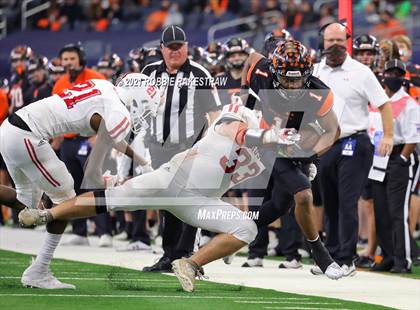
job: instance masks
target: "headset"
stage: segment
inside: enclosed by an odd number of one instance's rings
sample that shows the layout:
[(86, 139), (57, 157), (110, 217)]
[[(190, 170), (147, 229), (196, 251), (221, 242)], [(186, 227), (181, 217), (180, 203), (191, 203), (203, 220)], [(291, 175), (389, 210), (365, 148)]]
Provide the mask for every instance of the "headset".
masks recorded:
[(85, 51), (81, 43), (82, 42), (79, 42), (75, 44), (73, 43), (65, 45), (59, 52), (59, 56), (61, 59), (62, 54), (65, 52), (74, 52), (74, 51), (78, 54), (80, 66), (83, 67), (85, 67), (87, 62), (86, 60), (86, 56)]
[(326, 28), (330, 25), (337, 23), (345, 27), (346, 31), (346, 39), (348, 39), (352, 37), (352, 34), (350, 29), (345, 25), (343, 21), (334, 21), (336, 22), (331, 22), (324, 25), (319, 29), (318, 35), (319, 45), (318, 43), (318, 48), (320, 51), (324, 50), (324, 33)]

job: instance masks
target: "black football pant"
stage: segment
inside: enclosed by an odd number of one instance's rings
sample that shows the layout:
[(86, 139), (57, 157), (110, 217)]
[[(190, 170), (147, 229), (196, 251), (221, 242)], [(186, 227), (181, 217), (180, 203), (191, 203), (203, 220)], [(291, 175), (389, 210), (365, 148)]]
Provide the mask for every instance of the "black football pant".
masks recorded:
[(378, 242), (383, 252), (385, 259), (391, 259), (396, 267), (410, 267), (411, 263), (411, 243), (408, 222), (409, 206), (413, 176), (413, 166), (410, 160), (406, 163), (399, 157), (403, 146), (396, 145), (390, 157), (384, 182), (372, 181), (372, 191), (374, 203), (376, 230)]
[(350, 265), (356, 256), (356, 252), (358, 237), (358, 201), (366, 182), (373, 158), (373, 147), (366, 133), (361, 133), (350, 137), (356, 141), (356, 144), (353, 156), (342, 156), (342, 139), (338, 140), (321, 158), (320, 165), (320, 178), (323, 197), (325, 216), (325, 225), (327, 236), (325, 244), (334, 260), (341, 265), (343, 264)]

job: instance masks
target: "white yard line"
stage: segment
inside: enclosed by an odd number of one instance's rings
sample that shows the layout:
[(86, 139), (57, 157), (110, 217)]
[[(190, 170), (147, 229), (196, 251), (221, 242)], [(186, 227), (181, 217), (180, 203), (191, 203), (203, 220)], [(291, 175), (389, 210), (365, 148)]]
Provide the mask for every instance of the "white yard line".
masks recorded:
[[(184, 295), (131, 295), (107, 294), (56, 294), (54, 293), (50, 294), (46, 294), (38, 293), (40, 294), (26, 293), (0, 293), (0, 298), (1, 296), (20, 297), (73, 297), (96, 298), (152, 298), (150, 299), (157, 298), (167, 298), (190, 299), (236, 299), (239, 297), (231, 296), (216, 296), (208, 295), (204, 296)], [(243, 299), (275, 299), (268, 297), (240, 297)], [(302, 300), (299, 298), (285, 298), (275, 298), (278, 299), (286, 299), (295, 300), (291, 303), (296, 303), (296, 300)]]
[[(277, 261), (264, 260), (264, 268), (240, 268), (241, 264), (246, 260), (242, 257), (236, 257), (231, 265), (227, 266), (220, 260), (205, 266), (206, 275), (213, 281), (223, 283), (270, 289), (285, 292), (335, 298), (346, 300), (376, 304), (403, 309), (420, 309), (420, 280), (385, 275), (368, 272), (359, 272), (353, 277), (341, 279), (337, 281), (330, 280), (323, 276), (312, 276), (309, 271), (310, 265), (297, 270), (279, 269)], [(78, 261), (123, 267), (139, 270), (155, 262), (160, 256), (147, 252), (117, 252), (112, 248), (97, 248), (97, 238), (89, 238), (92, 246), (86, 247), (71, 247), (61, 246), (57, 249), (55, 257)], [(40, 248), (45, 233), (26, 229), (15, 229), (0, 227), (0, 248), (30, 254), (36, 254)], [(4, 266), (7, 261), (0, 261), (0, 266)], [(120, 242), (116, 245), (124, 244)]]

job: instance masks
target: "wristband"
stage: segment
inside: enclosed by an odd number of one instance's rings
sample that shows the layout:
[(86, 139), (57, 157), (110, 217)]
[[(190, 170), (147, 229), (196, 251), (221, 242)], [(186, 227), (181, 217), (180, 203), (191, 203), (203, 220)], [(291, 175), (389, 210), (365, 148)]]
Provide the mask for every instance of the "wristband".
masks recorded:
[(263, 139), (264, 135), (267, 130), (263, 129), (248, 129), (246, 130), (245, 139), (245, 145), (248, 146), (259, 146), (263, 144)]
[(408, 160), (404, 155), (400, 154), (401, 159), (405, 162), (408, 162)]

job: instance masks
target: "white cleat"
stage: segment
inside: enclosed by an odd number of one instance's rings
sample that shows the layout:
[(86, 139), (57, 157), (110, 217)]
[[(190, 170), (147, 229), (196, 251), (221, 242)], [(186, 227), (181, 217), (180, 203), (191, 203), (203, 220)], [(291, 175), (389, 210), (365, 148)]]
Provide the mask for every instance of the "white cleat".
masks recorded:
[(63, 283), (54, 276), (52, 272), (48, 269), (45, 271), (40, 271), (35, 267), (31, 264), (24, 272), (21, 278), (21, 282), (24, 287), (34, 288), (49, 289), (76, 289), (76, 287), (71, 284)]
[(290, 261), (286, 260), (280, 263), (279, 268), (282, 269), (297, 269), (302, 268), (302, 265), (298, 260), (294, 259)]
[(193, 292), (195, 288), (195, 279), (198, 275), (199, 278), (203, 277), (203, 273), (201, 268), (200, 268), (193, 262), (189, 259), (185, 258), (181, 258), (173, 261), (172, 264), (172, 269), (175, 275), (178, 279), (184, 291), (189, 292)]
[(87, 237), (85, 237), (77, 235), (70, 235), (67, 240), (61, 243), (61, 245), (66, 246), (90, 246), (89, 241)]
[(112, 247), (113, 241), (112, 242), (112, 238), (109, 234), (105, 234), (100, 237), (98, 244), (99, 247)]
[(329, 265), (324, 274), (322, 271), (318, 266), (312, 267), (311, 270), (310, 270), (313, 275), (321, 275), (325, 274), (329, 279), (337, 280), (345, 276), (344, 271), (336, 262), (334, 262)]
[(152, 250), (151, 246), (144, 243), (140, 241), (136, 241), (117, 248), (116, 251), (118, 252), (122, 252), (141, 251), (152, 251)]
[(242, 267), (263, 267), (263, 260), (264, 259), (256, 257), (258, 258), (248, 259), (244, 264), (243, 262)]
[(229, 265), (233, 262), (235, 255), (235, 253), (224, 257), (223, 256), (223, 260), (225, 264)]
[(128, 235), (126, 231), (124, 231), (118, 234), (113, 237), (114, 240), (123, 241), (129, 240), (128, 239)]
[(355, 275), (356, 273), (356, 268), (354, 264), (353, 263), (349, 266), (345, 264), (342, 265), (341, 268), (343, 271), (343, 276), (346, 277), (351, 277)]
[(50, 215), (48, 210), (35, 209), (31, 208), (26, 208), (21, 211), (20, 211), (18, 216), (20, 224), (25, 227), (43, 225), (47, 224)]

